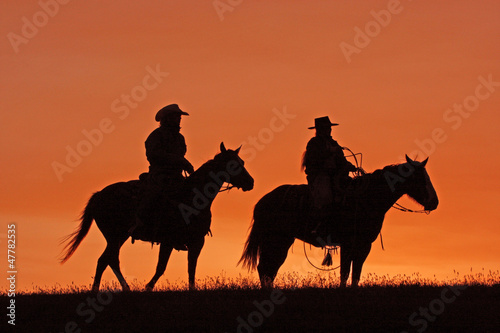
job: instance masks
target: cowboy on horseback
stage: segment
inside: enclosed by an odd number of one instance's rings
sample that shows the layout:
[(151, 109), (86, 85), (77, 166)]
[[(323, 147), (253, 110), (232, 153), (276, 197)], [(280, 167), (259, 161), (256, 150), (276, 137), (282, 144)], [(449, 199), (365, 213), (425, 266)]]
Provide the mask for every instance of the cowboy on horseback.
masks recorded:
[(145, 143), (146, 151), (146, 157), (150, 164), (149, 171), (150, 177), (157, 183), (175, 187), (182, 183), (184, 179), (181, 172), (185, 171), (190, 174), (194, 171), (193, 167), (189, 161), (184, 157), (186, 153), (187, 149), (184, 137), (180, 132), (180, 123), (182, 114), (188, 116), (189, 114), (181, 110), (177, 104), (170, 104), (158, 111), (154, 119), (160, 123), (160, 127), (154, 130), (148, 137)]
[[(180, 132), (180, 128), (181, 115), (190, 115), (182, 110), (176, 104), (170, 104), (159, 110), (154, 118), (161, 125), (151, 133), (145, 142), (146, 154), (147, 159), (150, 165), (147, 180), (147, 189), (145, 194), (139, 204), (137, 216), (137, 222), (130, 232), (131, 234), (136, 227), (152, 221), (156, 229), (160, 227), (158, 219), (160, 218), (157, 213), (160, 205), (165, 202), (171, 201), (176, 193), (179, 193), (184, 183), (183, 170), (190, 174), (194, 171), (192, 164), (184, 157), (186, 153), (187, 149), (184, 137)], [(176, 223), (176, 221), (167, 221), (171, 223)], [(179, 246), (182, 250), (185, 247)]]
[(342, 192), (348, 184), (350, 179), (349, 172), (356, 171), (356, 167), (345, 158), (342, 147), (331, 137), (331, 127), (339, 125), (336, 123), (332, 123), (328, 116), (315, 118), (315, 126), (308, 129), (316, 129), (316, 135), (308, 142), (302, 163), (302, 167), (307, 176), (307, 181), (310, 189), (312, 200), (311, 218), (317, 222), (316, 230), (323, 220), (336, 212), (335, 208), (339, 205), (342, 198)]

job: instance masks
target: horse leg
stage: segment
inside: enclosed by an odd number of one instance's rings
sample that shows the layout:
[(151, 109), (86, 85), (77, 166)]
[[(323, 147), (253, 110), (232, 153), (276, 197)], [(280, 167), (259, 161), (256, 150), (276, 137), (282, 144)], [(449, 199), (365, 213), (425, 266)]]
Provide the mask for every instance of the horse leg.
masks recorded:
[(96, 292), (99, 291), (100, 283), (104, 271), (108, 265), (112, 268), (119, 281), (122, 286), (123, 290), (130, 290), (129, 286), (124, 279), (119, 266), (119, 251), (121, 247), (126, 240), (126, 237), (125, 240), (121, 240), (108, 242), (106, 247), (104, 251), (98, 260), (92, 291)]
[(366, 243), (364, 244), (360, 244), (360, 245), (356, 250), (353, 258), (352, 273), (352, 285), (353, 287), (357, 287), (360, 279), (362, 267), (364, 262), (366, 259), (371, 249), (371, 243)]
[(189, 290), (195, 290), (196, 286), (195, 285), (195, 276), (197, 261), (200, 253), (204, 245), (205, 239), (206, 238), (202, 237), (200, 239), (195, 242), (188, 244), (188, 266), (189, 286)]
[(259, 263), (257, 267), (262, 289), (273, 288), (273, 283), (279, 269), (284, 262), (287, 256), (289, 248), (294, 243), (294, 238), (286, 237), (270, 237), (263, 241), (261, 247)]
[(111, 258), (109, 265), (115, 274), (121, 285), (123, 291), (130, 291), (130, 288), (124, 278), (120, 268), (119, 255), (119, 251), (121, 247), (128, 238), (128, 234), (123, 241), (122, 240), (118, 241), (118, 246), (116, 247), (116, 251), (113, 252), (113, 256)]
[(151, 291), (153, 290), (156, 283), (159, 279), (164, 273), (170, 256), (173, 249), (173, 247), (165, 243), (161, 243), (160, 247), (157, 266), (155, 275), (153, 277), (150, 282), (146, 285), (146, 290)]
[(98, 260), (97, 265), (96, 272), (94, 278), (94, 282), (92, 287), (92, 291), (94, 292), (98, 292), (100, 287), (101, 278), (104, 271), (107, 268), (108, 264), (108, 259), (106, 254), (106, 250), (105, 250)]
[(352, 246), (349, 244), (342, 244), (340, 248), (341, 248), (341, 260), (340, 275), (341, 279), (340, 283), (340, 287), (346, 287), (350, 272), (352, 259)]

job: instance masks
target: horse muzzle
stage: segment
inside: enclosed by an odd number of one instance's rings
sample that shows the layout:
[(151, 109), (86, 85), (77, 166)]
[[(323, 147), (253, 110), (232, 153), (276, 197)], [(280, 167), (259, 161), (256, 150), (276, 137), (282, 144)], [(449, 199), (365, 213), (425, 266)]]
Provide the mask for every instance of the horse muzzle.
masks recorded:
[(252, 179), (249, 183), (242, 186), (241, 187), (241, 188), (244, 192), (252, 190), (254, 187), (254, 180)]
[(424, 205), (424, 209), (429, 211), (433, 211), (434, 210), (438, 207), (439, 201), (437, 197), (430, 200)]

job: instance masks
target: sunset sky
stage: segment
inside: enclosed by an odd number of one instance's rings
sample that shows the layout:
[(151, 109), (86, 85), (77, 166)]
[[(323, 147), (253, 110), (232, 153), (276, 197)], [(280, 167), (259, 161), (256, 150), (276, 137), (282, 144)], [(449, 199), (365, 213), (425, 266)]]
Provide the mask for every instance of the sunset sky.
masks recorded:
[[(309, 1), (291, 0), (261, 1), (86, 1), (4, 1), (0, 4), (1, 66), (0, 114), (1, 138), (0, 244), (5, 275), (8, 225), (16, 223), (17, 288), (92, 283), (97, 261), (106, 244), (95, 224), (72, 258), (65, 265), (59, 265), (60, 240), (78, 226), (77, 220), (90, 195), (112, 183), (134, 179), (148, 168), (143, 141), (159, 125), (153, 120), (158, 109), (174, 102), (190, 114), (180, 124), (188, 146), (187, 157), (196, 168), (217, 154), (221, 140), (230, 149), (243, 144), (241, 155), (256, 183), (252, 192), (235, 190), (219, 194), (213, 205), (212, 238), (208, 237), (198, 262), (197, 279), (209, 276), (258, 276), (236, 266), (244, 245), (255, 202), (278, 185), (306, 183), (299, 166), (316, 117), (327, 116), (341, 125), (333, 129), (333, 136), (341, 145), (363, 154), (363, 167), (368, 173), (386, 165), (403, 162), (405, 154), (421, 160), (429, 156), (428, 171), (441, 203), (430, 215), (388, 211), (382, 231), (385, 252), (377, 239), (364, 266), (363, 274), (420, 274), (425, 277), (451, 278), (456, 270), (462, 274), (500, 269), (500, 214), (498, 209), (500, 177), (499, 139), (500, 71), (500, 3), (496, 1), (407, 1)], [(121, 252), (121, 268), (128, 282), (150, 280), (155, 269), (159, 246), (127, 241)], [(280, 272), (296, 271), (302, 274), (315, 270), (305, 260), (302, 241), (296, 241)], [(161, 281), (187, 280), (187, 254), (174, 252)], [(421, 209), (416, 203), (404, 199), (399, 202), (413, 209)], [(103, 279), (117, 281), (109, 268)], [(8, 286), (3, 278), (0, 287)]]

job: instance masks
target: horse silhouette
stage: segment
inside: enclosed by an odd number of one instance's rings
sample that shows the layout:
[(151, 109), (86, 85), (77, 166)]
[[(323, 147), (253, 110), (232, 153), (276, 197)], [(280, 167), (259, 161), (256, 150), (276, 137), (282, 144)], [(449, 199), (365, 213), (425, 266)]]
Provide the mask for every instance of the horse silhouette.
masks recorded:
[(381, 230), (385, 214), (399, 198), (406, 194), (429, 211), (436, 209), (438, 205), (438, 198), (425, 168), (428, 158), (422, 162), (413, 161), (406, 155), (406, 163), (387, 166), (374, 172), (354, 178), (345, 193), (341, 207), (334, 220), (325, 221), (320, 229), (315, 230), (316, 224), (309, 219), (310, 203), (310, 192), (307, 185), (281, 185), (261, 198), (254, 207), (253, 221), (240, 262), (251, 271), (257, 268), (262, 288), (271, 287), (279, 269), (286, 259), (289, 248), (297, 238), (318, 248), (327, 245), (339, 245), (341, 249), (341, 286), (346, 286), (352, 263), (352, 286), (358, 286), (363, 264), (370, 251), (372, 242), (376, 239)]
[[(253, 189), (254, 181), (244, 166), (244, 162), (238, 155), (240, 148), (228, 151), (222, 142), (220, 146), (221, 152), (204, 164), (186, 179), (184, 188), (175, 205), (170, 204), (163, 207), (169, 219), (153, 236), (143, 237), (139, 236), (138, 239), (160, 243), (160, 247), (156, 273), (147, 285), (145, 289), (152, 290), (159, 278), (163, 275), (171, 253), (173, 249), (171, 232), (174, 231), (167, 226), (173, 224), (172, 218), (179, 223), (185, 223), (186, 232), (174, 237), (185, 237), (184, 242), (188, 249), (188, 265), (189, 285), (190, 289), (195, 288), (195, 273), (197, 261), (204, 243), (204, 237), (210, 232), (211, 218), (211, 204), (225, 182), (246, 192)], [(114, 183), (93, 194), (89, 200), (81, 216), (81, 222), (76, 231), (66, 237), (64, 251), (61, 263), (65, 262), (71, 257), (87, 234), (94, 219), (97, 226), (107, 241), (107, 246), (98, 260), (92, 291), (98, 291), (103, 272), (109, 265), (119, 281), (124, 292), (130, 289), (120, 270), (119, 257), (120, 248), (130, 236), (129, 230), (136, 220), (136, 213), (140, 191), (140, 179), (134, 181)], [(137, 227), (138, 235), (146, 226)]]

